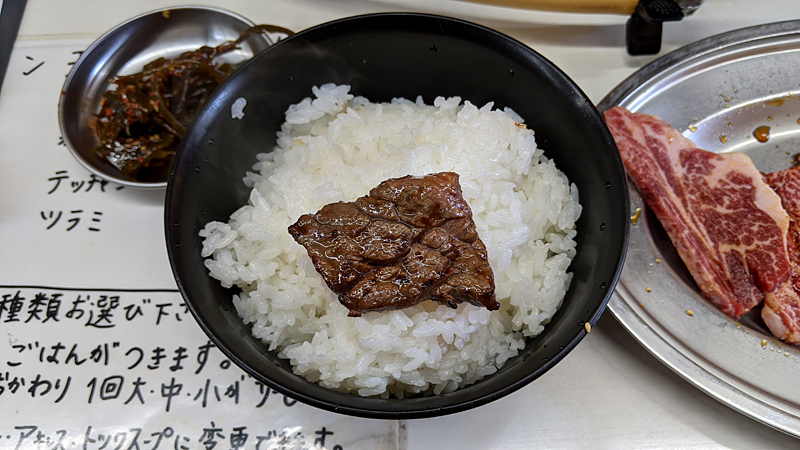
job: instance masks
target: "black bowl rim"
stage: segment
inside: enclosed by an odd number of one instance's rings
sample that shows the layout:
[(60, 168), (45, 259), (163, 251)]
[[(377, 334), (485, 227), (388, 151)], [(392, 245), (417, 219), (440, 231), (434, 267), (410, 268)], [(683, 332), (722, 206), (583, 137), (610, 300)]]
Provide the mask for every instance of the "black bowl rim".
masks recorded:
[[(194, 318), (206, 334), (222, 353), (248, 374), (278, 392), (312, 406), (328, 411), (365, 418), (398, 420), (428, 418), (461, 412), (484, 405), (518, 390), (538, 378), (562, 360), (589, 332), (582, 327), (570, 341), (560, 349), (558, 353), (536, 370), (492, 393), (451, 405), (431, 407), (424, 404), (420, 408), (398, 411), (390, 411), (338, 404), (301, 392), (291, 390), (275, 382), (248, 366), (220, 341), (209, 326), (200, 318), (181, 280), (173, 251), (178, 235), (172, 236), (170, 211), (173, 203), (172, 199), (176, 194), (175, 181), (181, 157), (185, 153), (183, 140), (176, 155), (168, 180), (165, 204), (165, 222), (166, 242), (170, 263), (177, 286)], [(545, 57), (520, 41), (488, 27), (461, 19), (441, 15), (409, 12), (383, 12), (351, 16), (323, 23), (300, 31), (278, 42), (252, 58), (238, 70), (244, 69), (266, 53), (286, 42), (303, 37), (322, 28), (332, 27), (349, 22), (383, 18), (389, 16), (445, 21), (476, 29), (501, 39), (541, 64), (540, 68), (556, 79), (562, 88), (567, 88), (575, 92), (569, 98), (578, 108), (587, 109), (601, 133), (604, 146), (614, 150), (610, 152), (614, 167), (622, 174), (621, 180), (624, 197), (623, 211), (630, 211), (630, 206), (625, 171), (614, 140), (601, 115), (594, 105), (572, 79)], [(617, 264), (605, 295), (586, 323), (593, 327), (604, 311), (619, 279), (625, 260), (630, 231), (630, 221), (623, 220), (624, 227), (622, 243)], [(236, 76), (234, 72), (215, 92), (212, 97), (223, 91)], [(356, 400), (370, 398), (329, 390), (344, 396), (351, 396)], [(213, 102), (209, 100), (197, 116), (201, 117)], [(198, 125), (195, 120), (185, 135), (189, 136)], [(468, 389), (471, 385), (460, 388), (456, 392)], [(443, 394), (428, 398), (440, 398)]]

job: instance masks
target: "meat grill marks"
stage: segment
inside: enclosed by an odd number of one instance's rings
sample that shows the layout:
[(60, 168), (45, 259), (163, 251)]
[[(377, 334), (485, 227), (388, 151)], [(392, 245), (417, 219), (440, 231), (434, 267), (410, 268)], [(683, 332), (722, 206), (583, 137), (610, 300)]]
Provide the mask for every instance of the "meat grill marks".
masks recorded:
[(766, 185), (748, 157), (742, 153), (714, 154), (697, 148), (665, 122), (656, 117), (642, 114), (633, 114), (617, 106), (605, 112), (605, 119), (615, 139), (628, 174), (663, 226), (704, 296), (730, 316), (738, 318), (763, 300), (765, 292), (772, 292), (789, 278), (790, 266), (785, 244), (785, 238), (789, 221), (777, 195)]
[(800, 278), (800, 167), (794, 167), (766, 175), (765, 180), (781, 199), (782, 205), (790, 217), (790, 221), (786, 241), (791, 267), (791, 275), (789, 280), (781, 285), (778, 289), (765, 295), (765, 303), (761, 313), (763, 319), (773, 335), (791, 344), (800, 344)]
[(382, 182), (366, 196), (349, 203), (340, 202), (327, 205), (315, 214), (302, 215), (288, 230), (297, 242), (305, 247), (316, 269), (354, 318), (365, 312), (409, 307), (429, 298), (452, 307), (463, 300), (493, 310), (500, 308), (494, 296), (494, 279), (483, 242), (479, 239), (469, 207), (462, 196), (457, 173), (444, 172), (420, 177), (407, 176)]

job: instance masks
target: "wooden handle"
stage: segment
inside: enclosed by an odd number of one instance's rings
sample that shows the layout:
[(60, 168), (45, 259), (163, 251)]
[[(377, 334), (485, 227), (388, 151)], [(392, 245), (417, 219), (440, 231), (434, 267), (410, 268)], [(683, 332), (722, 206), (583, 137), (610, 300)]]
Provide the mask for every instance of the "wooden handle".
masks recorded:
[(518, 8), (562, 12), (616, 14), (629, 15), (633, 13), (638, 3), (638, 0), (462, 0), (475, 3), (479, 3)]

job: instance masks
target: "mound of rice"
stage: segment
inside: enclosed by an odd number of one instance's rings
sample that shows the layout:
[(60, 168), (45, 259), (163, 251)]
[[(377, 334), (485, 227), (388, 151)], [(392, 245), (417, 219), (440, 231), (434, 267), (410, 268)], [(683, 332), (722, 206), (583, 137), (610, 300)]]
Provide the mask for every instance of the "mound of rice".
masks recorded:
[[(313, 88), (314, 99), (307, 98), (289, 108), (274, 151), (260, 154), (252, 172), (243, 181), (253, 187), (248, 204), (232, 214), (228, 223), (210, 222), (201, 233), (206, 267), (225, 287), (238, 286), (243, 291), (232, 300), (244, 322), (252, 325), (252, 333), (282, 357), (289, 359), (296, 373), (323, 386), (364, 396), (402, 397), (417, 393), (447, 393), (492, 374), (525, 346), (525, 338), (540, 334), (560, 305), (571, 280), (568, 267), (575, 252), (575, 223), (581, 212), (576, 187), (537, 149), (533, 133), (512, 110), (493, 110), (492, 102), (480, 108), (458, 98), (436, 98), (433, 106), (400, 98), (380, 105), (349, 94), (350, 87), (330, 84)], [(496, 281), (497, 312), (464, 303), (454, 310), (430, 301), (403, 310), (368, 313), (352, 319), (314, 268), (304, 248), (293, 240), (286, 228), (303, 214), (312, 213), (331, 202), (356, 200), (384, 180), (407, 175), (421, 175), (451, 170), (459, 174), (465, 200), (470, 204), (480, 237), (486, 245)]]

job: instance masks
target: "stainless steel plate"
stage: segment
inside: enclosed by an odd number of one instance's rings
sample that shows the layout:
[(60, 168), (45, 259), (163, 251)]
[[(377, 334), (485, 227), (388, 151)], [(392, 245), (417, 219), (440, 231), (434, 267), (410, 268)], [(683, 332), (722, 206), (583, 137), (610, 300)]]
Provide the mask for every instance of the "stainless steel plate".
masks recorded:
[[(630, 182), (631, 214), (639, 207), (643, 214), (631, 231), (626, 263), (609, 308), (619, 321), (652, 353), (681, 376), (716, 399), (753, 418), (792, 435), (800, 436), (800, 349), (783, 343), (771, 336), (760, 318), (760, 309), (736, 321), (722, 313), (701, 296), (695, 284), (660, 225)], [(790, 21), (739, 30), (707, 39), (680, 49), (649, 64), (613, 90), (598, 106), (601, 111), (620, 104), (632, 111), (658, 115), (678, 129), (701, 148), (716, 152), (742, 151), (750, 156), (759, 170), (768, 172), (789, 168), (800, 150), (800, 21)], [(763, 143), (754, 138), (754, 130), (760, 126), (770, 126), (770, 138)]]

